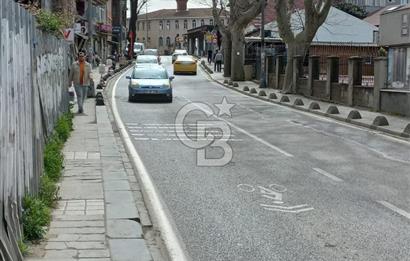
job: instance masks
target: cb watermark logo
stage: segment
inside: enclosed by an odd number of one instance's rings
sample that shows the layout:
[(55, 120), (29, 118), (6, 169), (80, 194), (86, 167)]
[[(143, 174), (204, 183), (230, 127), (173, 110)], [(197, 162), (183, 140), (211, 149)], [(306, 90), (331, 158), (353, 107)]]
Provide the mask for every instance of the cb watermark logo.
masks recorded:
[[(179, 140), (186, 146), (196, 150), (197, 162), (197, 166), (224, 166), (232, 160), (233, 156), (233, 152), (232, 148), (228, 142), (231, 137), (231, 128), (227, 121), (221, 120), (220, 116), (226, 115), (232, 118), (231, 109), (236, 105), (232, 104), (229, 104), (225, 96), (220, 104), (214, 104), (218, 109), (217, 113), (207, 104), (200, 102), (191, 102), (182, 107), (177, 114), (175, 122), (176, 134)], [(195, 135), (189, 135), (184, 126), (186, 126), (187, 117), (194, 112), (199, 112), (206, 116), (206, 120), (197, 120), (194, 125), (188, 125), (194, 128), (189, 133)], [(207, 150), (218, 148), (221, 150), (223, 155), (216, 158), (207, 156)]]

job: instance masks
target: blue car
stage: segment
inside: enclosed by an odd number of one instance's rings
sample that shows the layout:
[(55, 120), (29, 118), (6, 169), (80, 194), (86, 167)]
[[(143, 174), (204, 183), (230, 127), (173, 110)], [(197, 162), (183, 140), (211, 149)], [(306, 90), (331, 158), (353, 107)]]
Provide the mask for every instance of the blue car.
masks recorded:
[(141, 66), (135, 66), (131, 75), (126, 77), (129, 81), (129, 102), (135, 101), (156, 100), (164, 100), (167, 102), (172, 102), (173, 97), (172, 88), (172, 81), (174, 78), (173, 76), (169, 77), (166, 69), (162, 66), (154, 64), (149, 64)]

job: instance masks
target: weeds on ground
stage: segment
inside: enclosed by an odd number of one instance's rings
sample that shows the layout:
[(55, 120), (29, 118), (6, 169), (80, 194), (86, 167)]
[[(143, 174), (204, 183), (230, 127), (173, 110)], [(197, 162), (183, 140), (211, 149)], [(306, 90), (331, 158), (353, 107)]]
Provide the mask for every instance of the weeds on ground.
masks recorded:
[[(62, 151), (64, 143), (69, 137), (73, 127), (72, 121), (73, 117), (73, 113), (67, 113), (60, 117), (57, 122), (53, 134), (49, 139), (45, 147), (44, 154), (44, 172), (41, 178), (39, 192), (37, 196), (26, 196), (23, 200), (23, 214), (22, 218), (23, 230), (23, 238), (28, 241), (36, 241), (41, 240), (44, 236), (51, 219), (51, 209), (57, 199), (58, 188), (56, 184), (61, 176), (63, 168), (63, 156)], [(19, 243), (20, 250), (22, 253), (26, 250), (24, 240)]]

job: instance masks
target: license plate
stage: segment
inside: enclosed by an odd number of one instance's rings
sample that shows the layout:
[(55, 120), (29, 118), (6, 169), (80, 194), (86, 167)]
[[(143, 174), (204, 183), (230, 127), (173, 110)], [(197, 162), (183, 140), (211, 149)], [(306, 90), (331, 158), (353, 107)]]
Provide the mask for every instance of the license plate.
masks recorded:
[(155, 94), (158, 92), (154, 90), (151, 90), (146, 92), (149, 94)]

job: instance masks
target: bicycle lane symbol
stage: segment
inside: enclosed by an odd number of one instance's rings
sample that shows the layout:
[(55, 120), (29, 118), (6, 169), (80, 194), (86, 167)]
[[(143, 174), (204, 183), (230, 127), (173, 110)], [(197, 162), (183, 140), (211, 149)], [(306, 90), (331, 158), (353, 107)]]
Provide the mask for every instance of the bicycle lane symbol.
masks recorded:
[(259, 193), (261, 197), (264, 201), (268, 200), (270, 204), (259, 204), (262, 208), (269, 211), (273, 211), (289, 213), (299, 213), (313, 210), (315, 209), (307, 204), (293, 205), (288, 205), (284, 203), (283, 198), (284, 193), (287, 191), (287, 188), (281, 185), (275, 184), (271, 184), (266, 187), (258, 185), (254, 186), (249, 184), (240, 184), (236, 187), (243, 192), (250, 193)]

